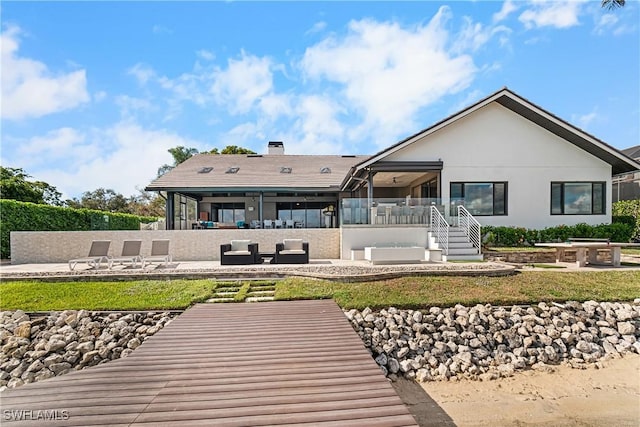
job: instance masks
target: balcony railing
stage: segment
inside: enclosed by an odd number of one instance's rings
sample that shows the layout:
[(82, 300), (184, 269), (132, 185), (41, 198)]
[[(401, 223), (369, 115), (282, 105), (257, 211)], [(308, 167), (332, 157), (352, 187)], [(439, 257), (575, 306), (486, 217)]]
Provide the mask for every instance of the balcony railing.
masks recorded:
[(407, 198), (374, 198), (370, 204), (368, 198), (350, 198), (342, 199), (340, 206), (340, 217), (341, 225), (387, 224), (413, 224), (426, 225), (430, 224), (430, 207), (435, 205), (440, 212), (444, 212), (444, 207), (439, 199), (413, 198)]

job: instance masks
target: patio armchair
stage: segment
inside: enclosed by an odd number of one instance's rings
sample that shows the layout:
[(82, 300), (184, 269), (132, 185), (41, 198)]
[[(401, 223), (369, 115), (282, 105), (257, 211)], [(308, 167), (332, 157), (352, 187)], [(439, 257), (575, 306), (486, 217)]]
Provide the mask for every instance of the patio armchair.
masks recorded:
[(263, 262), (258, 251), (258, 243), (253, 243), (249, 240), (231, 240), (231, 243), (227, 244), (222, 244), (220, 247), (220, 261), (221, 265), (242, 265), (257, 264)]
[(277, 243), (274, 258), (274, 264), (309, 264), (309, 244), (301, 239), (284, 239), (282, 243)]
[(83, 258), (72, 259), (68, 262), (70, 270), (74, 270), (77, 264), (84, 263), (95, 269), (99, 268), (102, 261), (107, 261), (108, 257), (108, 252), (110, 244), (110, 241), (92, 241), (88, 256)]

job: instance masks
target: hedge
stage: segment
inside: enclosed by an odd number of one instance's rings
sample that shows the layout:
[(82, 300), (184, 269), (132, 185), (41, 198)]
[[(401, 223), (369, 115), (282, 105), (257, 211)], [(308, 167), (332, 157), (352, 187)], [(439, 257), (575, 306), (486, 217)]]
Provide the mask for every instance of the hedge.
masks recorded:
[(613, 203), (612, 208), (612, 215), (615, 217), (623, 217), (632, 218), (631, 223), (634, 227), (632, 238), (640, 239), (640, 200), (624, 200)]
[(537, 230), (515, 227), (504, 227), (482, 226), (483, 242), (484, 246), (515, 247), (532, 246), (536, 243), (549, 242), (562, 242), (566, 241), (570, 238), (605, 238), (617, 242), (627, 242), (632, 238), (634, 229), (627, 218), (622, 219), (614, 218), (614, 222), (611, 224), (590, 225), (583, 223), (572, 226), (566, 226), (564, 225)]
[(5, 258), (10, 258), (10, 231), (77, 231), (100, 230), (138, 230), (141, 222), (146, 223), (156, 221), (156, 217), (143, 217), (130, 214), (105, 212), (96, 210), (68, 208), (3, 199), (0, 202), (0, 257)]

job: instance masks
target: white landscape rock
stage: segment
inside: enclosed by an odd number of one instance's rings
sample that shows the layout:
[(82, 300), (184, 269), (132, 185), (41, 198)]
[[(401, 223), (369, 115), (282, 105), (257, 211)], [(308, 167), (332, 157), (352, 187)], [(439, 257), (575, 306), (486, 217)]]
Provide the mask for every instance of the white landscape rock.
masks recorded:
[(553, 370), (553, 365), (564, 363), (581, 369), (588, 365), (602, 366), (601, 361), (631, 352), (640, 353), (640, 298), (631, 303), (587, 301), (583, 303), (572, 301), (561, 304), (540, 303), (532, 306), (503, 307), (487, 305), (443, 307), (433, 307), (423, 310), (403, 310), (393, 307), (375, 311), (368, 308), (362, 311), (350, 310), (345, 314), (381, 369), (392, 379), (400, 375), (420, 381), (447, 380), (462, 378), (488, 380), (513, 375), (517, 370), (532, 369)]
[(17, 387), (27, 383), (38, 381), (79, 369), (93, 366), (128, 355), (148, 338), (170, 322), (174, 315), (166, 312), (132, 313), (109, 313), (91, 312), (84, 310), (74, 311), (52, 312), (46, 315), (38, 314), (30, 314), (17, 310), (0, 312), (0, 389)]

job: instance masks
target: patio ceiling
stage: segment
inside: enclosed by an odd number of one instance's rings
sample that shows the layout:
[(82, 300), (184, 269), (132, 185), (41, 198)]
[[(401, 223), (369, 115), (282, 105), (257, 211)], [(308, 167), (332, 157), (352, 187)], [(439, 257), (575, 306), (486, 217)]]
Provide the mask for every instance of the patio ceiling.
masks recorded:
[(375, 174), (373, 181), (374, 187), (406, 187), (416, 180), (429, 174), (426, 172), (379, 172)]

